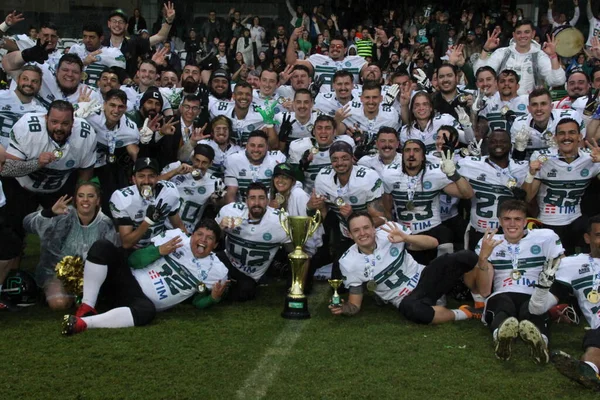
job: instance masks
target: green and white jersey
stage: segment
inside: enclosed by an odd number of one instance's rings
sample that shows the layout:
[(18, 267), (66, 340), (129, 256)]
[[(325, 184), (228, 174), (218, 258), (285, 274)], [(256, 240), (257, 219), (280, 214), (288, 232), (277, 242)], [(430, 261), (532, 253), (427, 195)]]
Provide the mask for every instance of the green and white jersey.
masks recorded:
[(421, 130), (417, 122), (414, 122), (412, 126), (407, 125), (403, 126), (400, 132), (400, 137), (401, 143), (405, 143), (408, 139), (416, 139), (422, 141), (425, 145), (427, 152), (431, 152), (436, 150), (436, 145), (437, 133), (440, 127), (444, 125), (448, 125), (453, 127), (458, 130), (460, 143), (466, 143), (463, 130), (459, 122), (450, 114), (438, 114), (431, 120), (429, 122), (424, 130)]
[[(418, 283), (424, 266), (418, 264), (406, 250), (405, 243), (391, 243), (388, 239), (388, 233), (379, 228), (376, 232), (376, 248), (374, 254), (368, 255), (360, 252), (356, 244), (352, 245), (339, 260), (341, 272), (344, 278), (344, 284), (347, 288), (360, 286), (373, 279), (378, 284), (374, 293), (387, 303), (391, 303), (398, 308), (402, 300), (414, 290)], [(405, 233), (410, 234), (410, 230), (404, 226), (399, 226)]]
[(232, 141), (240, 146), (245, 147), (248, 140), (249, 133), (253, 131), (262, 129), (264, 126), (263, 118), (257, 110), (257, 105), (251, 104), (245, 117), (239, 120), (235, 113), (235, 103), (228, 101), (219, 101), (210, 107), (210, 116), (213, 120), (216, 116), (223, 115), (229, 118), (232, 122), (233, 134), (231, 138)]
[(58, 85), (56, 78), (56, 71), (54, 67), (47, 62), (43, 64), (36, 64), (42, 69), (42, 83), (40, 91), (35, 97), (44, 108), (48, 109), (53, 100), (65, 100), (72, 104), (77, 103), (81, 92), (86, 88), (91, 89), (90, 99), (98, 101), (102, 105), (104, 101), (100, 92), (95, 88), (80, 83), (77, 89), (74, 93), (67, 95), (64, 94)]
[(357, 56), (348, 56), (340, 61), (335, 61), (328, 56), (317, 54), (313, 54), (308, 59), (314, 69), (314, 76), (313, 81), (315, 81), (322, 75), (326, 78), (319, 92), (324, 93), (332, 91), (332, 87), (331, 87), (333, 75), (340, 70), (345, 70), (352, 73), (354, 76), (354, 83), (358, 85), (359, 81), (360, 72), (366, 63), (366, 61), (363, 57)]
[[(328, 92), (326, 93), (319, 93), (315, 99), (315, 104), (313, 108), (320, 114), (328, 115), (334, 117), (337, 110), (344, 107), (345, 105), (338, 101), (335, 92)], [(354, 95), (351, 100), (346, 104), (350, 104), (354, 102), (360, 105), (360, 98)]]
[[(183, 175), (176, 175), (168, 181), (175, 185), (179, 193), (180, 200), (179, 213), (185, 227), (188, 232), (194, 232), (196, 226), (201, 219), (206, 206), (209, 204), (211, 195), (214, 193), (215, 185), (220, 180), (208, 171), (202, 178), (195, 180), (191, 173)], [(166, 166), (160, 173), (164, 174), (176, 169), (182, 164), (179, 160)], [(167, 227), (172, 228), (170, 221), (166, 220)]]
[(382, 197), (383, 192), (382, 187), (382, 182), (377, 172), (369, 168), (361, 166), (353, 166), (348, 183), (342, 187), (339, 182), (336, 171), (330, 166), (321, 169), (316, 178), (315, 183), (315, 191), (317, 195), (324, 196), (329, 211), (333, 211), (340, 221), (340, 230), (344, 236), (350, 237), (347, 227), (346, 219), (340, 214), (339, 210), (340, 206), (336, 202), (337, 197), (343, 199), (345, 203), (351, 206), (354, 211), (367, 211), (367, 204)]
[(499, 229), (499, 222), (497, 212), (498, 205), (506, 199), (511, 199), (515, 197), (507, 185), (510, 180), (515, 179), (518, 188), (523, 184), (529, 169), (527, 161), (515, 161), (510, 158), (508, 168), (502, 170), (499, 166), (496, 168), (487, 161), (488, 157), (484, 156), (482, 157), (467, 157), (460, 160), (457, 164), (457, 169), (464, 178), (468, 180), (474, 190), (475, 194), (471, 201), (470, 224), (475, 230), (482, 233), (488, 229)]
[[(440, 192), (440, 218), (442, 222), (452, 218), (458, 215), (458, 205), (461, 199), (449, 195), (444, 192)], [(441, 155), (439, 151), (435, 151), (426, 155), (426, 159), (428, 163), (437, 164), (441, 164)], [(460, 154), (460, 152), (457, 148), (454, 153), (454, 160), (456, 164), (457, 162), (463, 158)]]
[[(452, 183), (441, 170), (439, 164), (427, 163), (424, 169), (415, 176), (410, 176), (402, 172), (402, 164), (393, 163), (382, 171), (383, 188), (386, 194), (392, 194), (395, 215), (399, 222), (415, 233), (427, 231), (441, 224), (440, 205), (440, 194), (445, 187)], [(412, 205), (413, 209), (409, 210), (407, 206), (413, 192)]]
[(401, 126), (400, 114), (393, 107), (382, 104), (380, 105), (378, 114), (374, 119), (370, 119), (365, 115), (362, 103), (353, 101), (350, 108), (350, 115), (344, 120), (344, 124), (349, 128), (355, 128), (367, 133), (369, 141), (376, 135), (380, 128), (385, 126), (400, 130)]
[(183, 88), (179, 88), (175, 87), (171, 88), (165, 87), (160, 87), (159, 90), (162, 96), (168, 100), (170, 104), (173, 109), (178, 109), (184, 97)]
[(478, 116), (488, 121), (488, 124), (490, 131), (497, 130), (506, 130), (509, 128), (505, 117), (506, 111), (513, 111), (517, 117), (527, 114), (527, 107), (529, 103), (528, 95), (519, 95), (512, 99), (507, 101), (501, 100), (499, 91), (492, 96), (487, 98), (486, 105), (484, 109), (479, 112)]
[(95, 129), (97, 140), (96, 153), (97, 157), (95, 165), (95, 169), (104, 166), (107, 162), (107, 158), (109, 154), (115, 154), (116, 149), (139, 143), (139, 132), (134, 122), (132, 121), (124, 114), (117, 125), (110, 131), (106, 126), (106, 117), (103, 109), (101, 109), (95, 113), (89, 115), (86, 120)]
[(270, 265), (281, 244), (289, 243), (290, 240), (280, 224), (279, 211), (268, 207), (262, 219), (257, 223), (251, 223), (248, 219), (248, 209), (244, 203), (231, 203), (224, 206), (220, 211), (215, 220), (220, 224), (224, 217), (242, 218), (242, 224), (233, 229), (225, 229), (226, 236), (225, 251), (232, 264), (243, 273), (257, 281), (262, 277)]
[(160, 201), (166, 207), (164, 215), (150, 227), (134, 247), (137, 249), (147, 247), (150, 243), (150, 239), (162, 233), (166, 230), (165, 222), (169, 216), (176, 214), (180, 205), (179, 192), (173, 183), (166, 181), (157, 181), (155, 188), (155, 197), (149, 200), (144, 199), (141, 195), (136, 185), (116, 190), (110, 198), (109, 207), (116, 226), (133, 226), (135, 231), (145, 219), (147, 207), (150, 205), (157, 205)]
[(534, 178), (542, 181), (537, 196), (537, 201), (540, 211), (539, 218), (544, 224), (556, 226), (568, 225), (581, 216), (581, 199), (591, 180), (600, 173), (600, 164), (593, 162), (589, 152), (583, 149), (579, 149), (579, 157), (569, 164), (559, 158), (556, 148), (552, 148), (545, 150), (536, 151), (531, 155), (531, 160), (536, 160), (541, 154), (548, 158)]
[[(134, 84), (131, 85), (123, 85), (119, 88), (126, 93), (127, 97), (127, 112), (136, 111), (140, 110), (140, 102), (145, 92), (141, 92), (139, 87)], [(161, 95), (163, 102), (162, 112), (172, 109), (172, 107), (167, 96), (163, 92), (159, 90), (159, 92)]]
[(83, 119), (75, 117), (70, 136), (61, 147), (48, 134), (45, 113), (29, 113), (24, 115), (14, 126), (11, 133), (10, 143), (7, 152), (21, 160), (26, 161), (37, 159), (42, 152), (52, 152), (60, 149), (62, 156), (51, 163), (25, 176), (16, 178), (22, 187), (29, 191), (39, 193), (53, 193), (58, 191), (65, 183), (72, 172), (78, 169), (84, 169), (93, 167), (96, 161), (96, 134), (93, 128)]
[(261, 108), (265, 110), (273, 107), (275, 114), (279, 114), (287, 110), (283, 107), (283, 103), (289, 100), (278, 94), (277, 91), (271, 96), (267, 97), (262, 96), (259, 90), (255, 89), (253, 91), (253, 105)]
[[(549, 229), (535, 229), (526, 232), (526, 236), (521, 239), (518, 244), (511, 244), (506, 241), (503, 235), (494, 235), (494, 240), (501, 240), (500, 244), (496, 246), (488, 260), (492, 265), (494, 269), (493, 286), (492, 293), (488, 299), (499, 293), (517, 293), (532, 294), (539, 275), (546, 261), (556, 258), (565, 252), (557, 234)], [(513, 268), (513, 262), (515, 262), (520, 273), (520, 279), (514, 280), (512, 276)], [(479, 255), (483, 238), (481, 238), (474, 251)]]
[[(304, 173), (305, 178), (304, 185), (304, 190), (310, 194), (314, 186), (314, 182), (319, 172), (322, 168), (331, 166), (331, 163), (329, 153), (329, 146), (312, 155), (312, 158), (307, 169)], [(289, 163), (299, 165), (303, 155), (313, 147), (318, 147), (316, 140), (311, 137), (305, 137), (307, 138), (298, 139), (290, 143), (289, 150)], [(355, 145), (354, 140), (347, 135), (339, 135), (334, 138), (334, 142), (340, 140), (341, 140), (351, 145), (354, 150)]]
[(198, 142), (198, 144), (205, 144), (210, 146), (215, 152), (215, 157), (211, 166), (209, 170), (216, 176), (220, 178), (224, 178), (225, 168), (225, 163), (228, 157), (238, 152), (243, 151), (241, 147), (232, 143), (228, 144), (225, 150), (221, 149), (219, 145), (211, 139), (205, 139)]
[(269, 151), (260, 165), (255, 165), (251, 163), (247, 156), (245, 151), (233, 154), (225, 161), (225, 175), (224, 182), (227, 187), (237, 187), (238, 199), (245, 201), (248, 187), (252, 182), (261, 182), (270, 189), (274, 169), (277, 164), (285, 163), (286, 159), (285, 155), (279, 151)]
[(294, 112), (286, 112), (275, 115), (275, 120), (279, 123), (275, 125), (275, 129), (278, 134), (284, 117), (291, 115), (291, 121), (295, 121), (292, 125), (292, 131), (287, 140), (288, 146), (292, 141), (303, 138), (308, 138), (312, 137), (312, 132), (314, 125), (315, 121), (318, 116), (317, 112), (313, 111), (308, 121), (304, 124), (302, 124), (297, 120)]
[(600, 273), (600, 258), (593, 258), (588, 254), (579, 254), (572, 256), (566, 257), (561, 260), (560, 266), (556, 273), (555, 278), (556, 282), (566, 285), (572, 292), (577, 299), (579, 306), (591, 328), (596, 329), (600, 327), (600, 303), (594, 304), (587, 300), (587, 295), (592, 289), (594, 284), (595, 276)]
[[(101, 74), (105, 68), (114, 67), (125, 69), (126, 65), (125, 57), (122, 53), (119, 48), (102, 46), (100, 49), (101, 53), (96, 56), (96, 61), (84, 67), (83, 83), (93, 87), (97, 87), (97, 82), (100, 78)], [(83, 61), (90, 53), (86, 48), (84, 44), (75, 44), (69, 49), (69, 54), (76, 54)]]
[(386, 166), (396, 163), (402, 164), (402, 154), (397, 153), (392, 163), (388, 164), (384, 164), (379, 154), (371, 155), (366, 155), (362, 157), (358, 160), (357, 165), (365, 166), (374, 170), (380, 174), (381, 177), (383, 170), (388, 167)]
[(585, 137), (586, 133), (586, 128), (580, 113), (572, 109), (553, 109), (546, 129), (540, 132), (539, 130), (534, 127), (534, 122), (531, 114), (528, 113), (517, 118), (512, 125), (511, 130), (512, 143), (514, 144), (515, 135), (524, 127), (529, 130), (530, 138), (526, 149), (530, 155), (533, 150), (549, 148), (547, 142), (544, 138), (544, 135), (547, 131), (553, 135), (555, 134), (556, 126), (561, 119), (568, 118), (573, 119), (579, 123), (582, 135)]
[(180, 237), (182, 246), (173, 252), (160, 258), (141, 269), (131, 269), (132, 273), (146, 296), (155, 306), (157, 311), (162, 311), (172, 307), (182, 302), (198, 293), (197, 288), (200, 283), (204, 283), (209, 291), (218, 280), (223, 283), (227, 280), (228, 272), (227, 268), (213, 252), (203, 258), (195, 258), (191, 250), (190, 238), (179, 229), (174, 229), (162, 233), (152, 239), (153, 244), (157, 247), (176, 237)]
[(6, 150), (10, 143), (10, 133), (13, 127), (22, 116), (27, 113), (45, 113), (46, 109), (34, 98), (30, 103), (22, 103), (13, 90), (0, 90), (0, 143)]

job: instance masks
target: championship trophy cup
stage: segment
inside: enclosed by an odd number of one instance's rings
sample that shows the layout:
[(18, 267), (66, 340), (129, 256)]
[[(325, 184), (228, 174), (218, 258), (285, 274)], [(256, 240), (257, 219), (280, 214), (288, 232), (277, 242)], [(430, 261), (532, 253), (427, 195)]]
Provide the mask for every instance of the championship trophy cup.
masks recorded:
[(318, 209), (314, 217), (288, 216), (283, 210), (280, 214), (280, 223), (284, 230), (290, 238), (295, 248), (288, 256), (292, 270), (292, 284), (286, 297), (285, 302), (284, 310), (281, 315), (285, 318), (290, 319), (306, 319), (311, 317), (308, 308), (307, 299), (303, 292), (303, 279), (305, 274), (306, 266), (309, 256), (302, 249), (308, 238), (314, 234), (321, 222), (321, 215)]
[(341, 299), (337, 291), (337, 289), (341, 286), (343, 281), (340, 279), (329, 279), (328, 281), (331, 287), (333, 288), (334, 292), (332, 297), (330, 301), (330, 305), (336, 307), (341, 307), (342, 305), (341, 303)]

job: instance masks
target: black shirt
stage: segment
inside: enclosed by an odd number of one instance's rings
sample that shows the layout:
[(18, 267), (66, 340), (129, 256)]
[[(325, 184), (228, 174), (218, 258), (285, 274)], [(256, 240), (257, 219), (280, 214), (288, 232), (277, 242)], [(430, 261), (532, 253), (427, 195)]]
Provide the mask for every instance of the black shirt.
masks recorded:
[[(120, 48), (121, 51), (125, 57), (126, 61), (126, 69), (130, 78), (134, 77), (137, 71), (137, 59), (139, 56), (143, 56), (150, 53), (151, 46), (149, 39), (144, 39), (139, 36), (128, 38), (124, 38)], [(112, 47), (110, 43), (110, 35), (102, 43), (103, 46)]]

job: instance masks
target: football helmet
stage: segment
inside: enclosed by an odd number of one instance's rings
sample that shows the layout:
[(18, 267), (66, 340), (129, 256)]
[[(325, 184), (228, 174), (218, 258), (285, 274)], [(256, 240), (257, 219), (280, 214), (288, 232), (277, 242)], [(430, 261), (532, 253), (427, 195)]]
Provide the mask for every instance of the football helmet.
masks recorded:
[(26, 307), (34, 305), (37, 301), (38, 295), (38, 288), (34, 278), (30, 273), (22, 270), (11, 270), (4, 281), (2, 288), (1, 295), (20, 307)]

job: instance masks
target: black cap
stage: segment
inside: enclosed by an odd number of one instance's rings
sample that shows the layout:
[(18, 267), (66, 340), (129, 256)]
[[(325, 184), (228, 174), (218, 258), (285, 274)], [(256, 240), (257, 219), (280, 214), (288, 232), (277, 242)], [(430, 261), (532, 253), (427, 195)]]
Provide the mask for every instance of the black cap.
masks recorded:
[(115, 16), (119, 16), (124, 19), (125, 22), (129, 21), (128, 20), (128, 18), (124, 11), (121, 9), (115, 9), (109, 14), (108, 19), (110, 19)]
[(144, 93), (140, 101), (140, 108), (143, 106), (146, 101), (153, 98), (159, 101), (162, 109), (164, 103), (163, 98), (158, 88), (154, 86), (150, 86)]
[(134, 164), (133, 173), (136, 173), (140, 171), (145, 169), (149, 169), (153, 170), (156, 174), (160, 174), (160, 168), (157, 160), (152, 158), (146, 157), (142, 158), (138, 158)]
[(348, 143), (344, 141), (340, 140), (341, 141), (336, 141), (330, 146), (329, 150), (329, 154), (330, 156), (337, 152), (345, 152), (351, 155), (353, 155), (353, 153), (352, 146)]
[(215, 78), (224, 78), (228, 80), (230, 80), (230, 76), (228, 72), (224, 69), (218, 69), (214, 71), (213, 71), (210, 78), (211, 80)]

